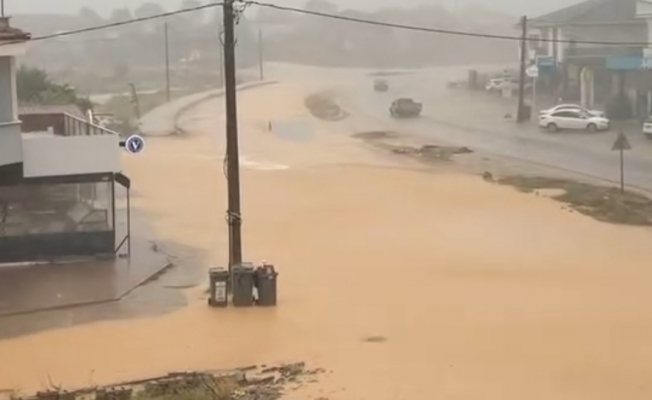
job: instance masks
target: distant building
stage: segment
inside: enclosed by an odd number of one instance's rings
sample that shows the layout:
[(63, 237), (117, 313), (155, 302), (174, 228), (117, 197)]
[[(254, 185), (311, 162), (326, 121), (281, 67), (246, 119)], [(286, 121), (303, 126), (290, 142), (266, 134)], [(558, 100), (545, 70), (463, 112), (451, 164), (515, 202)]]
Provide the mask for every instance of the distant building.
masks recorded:
[[(631, 114), (649, 114), (652, 109), (652, 57), (648, 43), (652, 40), (652, 0), (589, 0), (530, 20), (528, 24), (529, 37), (527, 51), (529, 64), (537, 63), (540, 67), (540, 80), (551, 82), (558, 90), (559, 95), (571, 100), (579, 101), (587, 107), (593, 107), (597, 102), (606, 105), (618, 97), (628, 99)], [(628, 44), (614, 45), (597, 43), (591, 44), (581, 42), (619, 42)]]
[(76, 106), (39, 106), (19, 108), (17, 102), (15, 57), (25, 53), (31, 35), (10, 26), (8, 18), (0, 18), (0, 263), (58, 259), (62, 257), (91, 256), (101, 254), (116, 255), (115, 210), (115, 186), (120, 182), (128, 184), (128, 179), (120, 173), (119, 138), (116, 133), (89, 122)]

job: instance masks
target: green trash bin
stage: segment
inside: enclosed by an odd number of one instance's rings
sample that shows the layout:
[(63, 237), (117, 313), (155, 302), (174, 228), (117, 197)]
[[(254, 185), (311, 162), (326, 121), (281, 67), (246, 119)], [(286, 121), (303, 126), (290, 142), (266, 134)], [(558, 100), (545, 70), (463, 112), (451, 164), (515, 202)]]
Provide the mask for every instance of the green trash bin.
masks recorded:
[(229, 277), (229, 272), (224, 268), (209, 268), (210, 296), (208, 300), (208, 304), (213, 307), (226, 307), (228, 303), (227, 289)]
[(258, 294), (256, 304), (259, 306), (276, 306), (277, 302), (277, 278), (278, 274), (273, 265), (264, 264), (256, 269), (255, 281)]
[(243, 263), (232, 268), (232, 302), (235, 307), (242, 307), (253, 306), (254, 275), (255, 271), (253, 265), (249, 263)]

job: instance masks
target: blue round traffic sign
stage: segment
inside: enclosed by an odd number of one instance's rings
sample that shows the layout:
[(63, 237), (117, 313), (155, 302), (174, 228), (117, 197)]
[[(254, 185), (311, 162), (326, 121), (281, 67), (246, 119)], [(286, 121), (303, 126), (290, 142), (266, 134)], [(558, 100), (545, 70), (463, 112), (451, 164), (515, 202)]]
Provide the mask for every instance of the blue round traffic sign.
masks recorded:
[(135, 134), (128, 137), (125, 141), (125, 149), (130, 153), (135, 154), (141, 152), (144, 148), (145, 143), (144, 139), (140, 136)]

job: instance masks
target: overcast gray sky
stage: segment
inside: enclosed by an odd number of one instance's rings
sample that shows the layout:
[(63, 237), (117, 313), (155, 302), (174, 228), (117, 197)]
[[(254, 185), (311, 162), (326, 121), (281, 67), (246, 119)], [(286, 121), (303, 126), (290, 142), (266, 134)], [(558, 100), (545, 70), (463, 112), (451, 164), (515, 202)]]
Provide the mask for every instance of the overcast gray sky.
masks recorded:
[[(385, 6), (403, 6), (438, 3), (447, 5), (465, 3), (472, 3), (481, 4), (509, 14), (535, 16), (568, 5), (579, 2), (578, 0), (546, 0), (542, 1), (526, 0), (331, 0), (331, 2), (342, 7), (362, 9), (367, 10)], [(134, 8), (147, 0), (5, 0), (7, 14), (26, 13), (74, 13), (82, 6), (93, 8), (102, 14), (108, 14), (111, 9), (128, 6)], [(179, 8), (181, 0), (149, 0), (160, 4), (169, 9)], [(269, 2), (284, 5), (302, 6), (306, 0), (265, 0)]]

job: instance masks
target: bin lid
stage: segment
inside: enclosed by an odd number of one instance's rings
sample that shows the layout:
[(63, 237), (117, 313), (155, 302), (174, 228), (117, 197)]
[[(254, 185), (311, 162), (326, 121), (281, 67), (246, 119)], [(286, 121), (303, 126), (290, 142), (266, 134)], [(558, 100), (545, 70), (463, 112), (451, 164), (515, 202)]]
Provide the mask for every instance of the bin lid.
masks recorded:
[(234, 272), (243, 273), (249, 273), (253, 274), (254, 272), (254, 268), (253, 264), (249, 263), (244, 263), (242, 264), (233, 266), (233, 270)]
[(224, 268), (220, 267), (216, 267), (214, 268), (210, 268), (209, 271), (209, 275), (213, 276), (224, 275), (228, 275), (228, 270)]
[(256, 274), (262, 277), (266, 277), (277, 276), (278, 274), (275, 270), (274, 266), (272, 265), (262, 265), (264, 266), (259, 266), (256, 270)]

